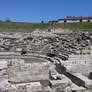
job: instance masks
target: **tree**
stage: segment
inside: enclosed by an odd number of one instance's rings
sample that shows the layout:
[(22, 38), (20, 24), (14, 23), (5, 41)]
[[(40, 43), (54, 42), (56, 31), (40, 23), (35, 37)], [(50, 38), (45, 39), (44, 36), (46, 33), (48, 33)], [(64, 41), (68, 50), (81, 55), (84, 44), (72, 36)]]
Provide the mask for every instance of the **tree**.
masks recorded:
[(44, 24), (44, 21), (42, 19), (41, 24)]
[(11, 20), (10, 19), (6, 19), (6, 22), (11, 22)]
[(3, 22), (1, 19), (0, 22)]

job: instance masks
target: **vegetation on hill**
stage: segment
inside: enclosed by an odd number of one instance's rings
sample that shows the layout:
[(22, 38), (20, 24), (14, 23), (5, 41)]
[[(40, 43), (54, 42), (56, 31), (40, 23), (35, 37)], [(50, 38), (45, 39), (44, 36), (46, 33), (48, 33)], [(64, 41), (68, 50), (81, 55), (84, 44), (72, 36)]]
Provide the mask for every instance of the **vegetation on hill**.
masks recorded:
[(66, 23), (58, 24), (44, 23), (43, 21), (40, 23), (26, 23), (16, 22), (12, 22), (8, 20), (6, 22), (2, 22), (1, 20), (0, 25), (0, 32), (31, 32), (36, 29), (42, 29), (53, 28), (57, 28), (68, 29), (76, 31), (92, 31), (92, 22), (78, 23)]
[(66, 23), (58, 24), (54, 24), (55, 28), (59, 28), (68, 29), (75, 31), (92, 31), (92, 22), (82, 22), (78, 23)]
[(36, 29), (38, 28), (39, 29), (44, 29), (48, 28), (49, 24), (41, 23), (27, 23), (13, 22), (0, 22), (0, 32), (31, 32)]

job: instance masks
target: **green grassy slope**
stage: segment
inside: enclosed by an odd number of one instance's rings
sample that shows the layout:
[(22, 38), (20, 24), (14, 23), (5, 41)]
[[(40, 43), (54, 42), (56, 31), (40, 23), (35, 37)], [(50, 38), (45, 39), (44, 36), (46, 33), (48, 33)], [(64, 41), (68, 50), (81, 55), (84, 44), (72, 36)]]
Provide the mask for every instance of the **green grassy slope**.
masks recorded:
[(70, 29), (74, 31), (92, 31), (92, 22), (86, 22), (82, 23), (67, 23), (59, 24), (55, 24), (53, 25), (57, 28)]
[(57, 28), (70, 29), (76, 31), (92, 31), (92, 22), (78, 23), (69, 23), (55, 24), (48, 24), (34, 23), (22, 23), (8, 22), (0, 22), (0, 32), (31, 32), (36, 29), (39, 28), (37, 29), (41, 29), (54, 28), (52, 27)]
[(44, 29), (48, 28), (49, 24), (33, 23), (22, 23), (18, 22), (20, 23), (14, 22), (0, 22), (0, 32), (31, 32), (36, 29), (39, 28), (39, 29), (43, 29), (44, 27)]

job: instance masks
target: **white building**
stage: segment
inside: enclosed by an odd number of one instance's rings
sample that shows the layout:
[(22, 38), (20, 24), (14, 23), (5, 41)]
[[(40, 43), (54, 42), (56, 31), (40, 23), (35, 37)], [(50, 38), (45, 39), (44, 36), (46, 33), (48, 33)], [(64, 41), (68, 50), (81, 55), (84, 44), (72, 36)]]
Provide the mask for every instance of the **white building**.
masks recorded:
[(75, 17), (69, 16), (68, 17), (61, 19), (60, 19), (56, 21), (50, 21), (50, 23), (72, 23), (85, 22), (92, 22), (92, 17), (77, 17), (73, 16)]

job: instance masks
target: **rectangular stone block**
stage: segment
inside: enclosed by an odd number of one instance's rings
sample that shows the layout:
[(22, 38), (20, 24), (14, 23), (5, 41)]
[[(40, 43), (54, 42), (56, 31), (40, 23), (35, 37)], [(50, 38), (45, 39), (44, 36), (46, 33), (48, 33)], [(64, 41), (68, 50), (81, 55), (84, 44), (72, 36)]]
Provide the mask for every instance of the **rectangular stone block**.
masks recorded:
[(0, 61), (0, 67), (1, 71), (2, 69), (6, 69), (7, 67), (7, 61), (3, 59), (1, 60)]
[(45, 80), (49, 80), (49, 67), (47, 62), (44, 62), (40, 63), (26, 63), (28, 64), (25, 63), (24, 65), (16, 66), (12, 66), (8, 67), (8, 71), (9, 81), (12, 82), (19, 82), (17, 83), (22, 82), (29, 82), (33, 81), (31, 82), (36, 81)]
[(55, 89), (58, 88), (65, 89), (66, 87), (71, 85), (71, 81), (66, 77), (63, 75), (62, 74), (62, 79), (60, 80), (50, 80), (50, 82), (52, 89), (55, 88)]
[(26, 86), (27, 90), (27, 92), (37, 92), (42, 91), (42, 87), (40, 83), (41, 82), (32, 82), (34, 83), (30, 83), (30, 84)]
[(77, 86), (76, 84), (72, 83), (71, 88), (72, 91), (77, 92), (86, 92), (86, 88)]

